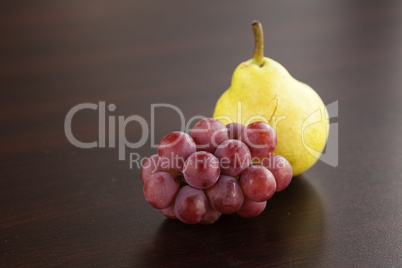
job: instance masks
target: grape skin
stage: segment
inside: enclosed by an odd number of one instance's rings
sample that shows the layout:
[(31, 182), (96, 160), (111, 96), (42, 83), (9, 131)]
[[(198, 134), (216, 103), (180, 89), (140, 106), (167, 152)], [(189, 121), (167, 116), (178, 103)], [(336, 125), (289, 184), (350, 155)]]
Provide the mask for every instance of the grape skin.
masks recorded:
[(145, 184), (149, 177), (153, 174), (157, 172), (169, 172), (169, 170), (164, 168), (162, 168), (159, 156), (156, 153), (145, 160), (142, 166), (141, 173), (141, 178), (143, 183)]
[(208, 204), (206, 197), (203, 191), (189, 186), (184, 186), (179, 192), (176, 198), (174, 209), (174, 213), (179, 220), (185, 223), (190, 224), (194, 224), (200, 222), (205, 216), (207, 212)]
[(247, 218), (255, 217), (261, 214), (265, 209), (267, 202), (268, 201), (260, 202), (255, 202), (245, 198), (243, 203), (240, 209), (236, 212), (239, 216)]
[(218, 211), (223, 214), (231, 214), (237, 211), (241, 206), (244, 200), (244, 196), (240, 186), (235, 178), (231, 177), (232, 176), (221, 175), (218, 180), (216, 184), (206, 190), (206, 192), (210, 205)]
[(165, 172), (158, 172), (151, 175), (148, 179), (144, 186), (143, 190), (144, 196), (147, 202), (153, 207), (159, 209), (163, 209), (168, 207), (172, 205), (176, 196), (177, 192), (179, 191), (180, 187), (178, 180), (169, 173)]
[(177, 219), (177, 218), (174, 213), (174, 204), (168, 207), (169, 208), (161, 209), (162, 214), (168, 218), (173, 219)]
[(216, 210), (209, 205), (205, 216), (204, 217), (200, 222), (200, 224), (207, 225), (215, 223), (220, 217), (221, 215), (221, 213)]
[(262, 161), (261, 165), (265, 167), (269, 170), (271, 171), (274, 176), (277, 185), (276, 189), (276, 193), (277, 192), (284, 190), (290, 184), (292, 177), (292, 168), (289, 162), (283, 157), (279, 155), (270, 155), (269, 157), (262, 159)]
[(219, 160), (212, 154), (208, 152), (201, 151), (192, 154), (186, 161), (184, 166), (183, 173), (185, 179), (188, 184), (195, 188), (200, 189), (204, 189), (209, 187), (213, 185), (218, 179), (220, 175), (221, 170), (219, 164)]
[(274, 151), (277, 145), (277, 136), (273, 128), (269, 124), (262, 122), (254, 122), (245, 127), (241, 137), (241, 140), (249, 147), (251, 154), (252, 158), (262, 158), (269, 155), (270, 153)]
[(231, 139), (226, 141), (219, 145), (215, 152), (215, 156), (220, 160), (221, 170), (222, 174), (232, 176), (234, 177), (240, 174), (250, 165), (251, 161), (251, 156), (249, 148), (242, 142), (238, 140)]
[(223, 123), (216, 119), (212, 118), (204, 118), (197, 123), (194, 127), (191, 132), (191, 136), (194, 140), (197, 145), (197, 149), (200, 151), (205, 151), (209, 152), (213, 154), (215, 151), (218, 145), (225, 141), (229, 139), (227, 127)]
[(231, 124), (227, 124), (226, 126), (228, 130), (229, 135), (229, 139), (235, 139), (240, 140), (242, 133), (244, 130), (244, 126), (242, 124), (238, 123), (229, 123)]
[(276, 182), (274, 177), (272, 173), (266, 168), (262, 166), (251, 166), (241, 175), (240, 180), (240, 185), (246, 198), (250, 199), (251, 201), (258, 202), (262, 202), (267, 200), (271, 198), (274, 194), (276, 190)]
[(175, 131), (168, 134), (163, 137), (158, 147), (158, 154), (161, 159), (161, 165), (167, 164), (167, 168), (177, 172), (182, 171), (184, 164), (185, 160), (192, 154), (196, 151), (196, 145), (192, 138), (187, 133)]

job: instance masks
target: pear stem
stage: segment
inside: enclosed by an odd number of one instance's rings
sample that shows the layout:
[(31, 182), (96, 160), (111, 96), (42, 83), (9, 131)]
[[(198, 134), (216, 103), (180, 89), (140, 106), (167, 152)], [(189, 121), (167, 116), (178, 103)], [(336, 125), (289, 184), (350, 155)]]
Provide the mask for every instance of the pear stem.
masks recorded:
[(253, 56), (253, 63), (256, 64), (261, 67), (263, 65), (264, 51), (264, 44), (263, 31), (262, 26), (260, 22), (256, 20), (255, 19), (252, 23), (252, 28), (254, 33), (255, 45)]

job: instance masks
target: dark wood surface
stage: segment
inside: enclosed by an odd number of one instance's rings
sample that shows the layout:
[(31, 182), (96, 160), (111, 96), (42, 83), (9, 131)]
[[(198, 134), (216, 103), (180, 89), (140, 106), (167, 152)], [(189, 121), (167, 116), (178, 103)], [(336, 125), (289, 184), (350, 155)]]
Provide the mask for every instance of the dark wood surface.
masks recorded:
[[(97, 266), (176, 267), (211, 264), (225, 266), (253, 267), (257, 266), (360, 267), (402, 267), (402, 105), (402, 1), (252, 1), (242, 2), (224, 1), (189, 3), (185, 1), (78, 1), (2, 1), (0, 12), (0, 267)], [(150, 121), (150, 104), (163, 102), (179, 106), (187, 118), (196, 115), (211, 116), (217, 99), (230, 84), (232, 72), (239, 63), (251, 58), (253, 45), (250, 23), (254, 18), (262, 21), (265, 31), (266, 55), (280, 62), (297, 78), (309, 84), (319, 93), (326, 104), (339, 100), (339, 117), (331, 120), (339, 123), (339, 166), (333, 167), (320, 162), (302, 175), (294, 178), (288, 189), (275, 195), (262, 215), (251, 220), (227, 215), (211, 226), (187, 225), (166, 218), (144, 201), (139, 169), (130, 169), (128, 161), (119, 161), (117, 148), (78, 149), (68, 142), (64, 133), (64, 119), (69, 109), (80, 103), (114, 103), (117, 109), (107, 115), (120, 116), (139, 115)], [(98, 119), (96, 111), (81, 111), (73, 120), (73, 133), (82, 141), (92, 141), (98, 138)], [(167, 110), (156, 112), (156, 140), (181, 126), (176, 112)], [(133, 142), (141, 136), (139, 124), (127, 126), (127, 135)], [(139, 150), (128, 149), (127, 153), (138, 153), (143, 157), (155, 153), (148, 143)]]

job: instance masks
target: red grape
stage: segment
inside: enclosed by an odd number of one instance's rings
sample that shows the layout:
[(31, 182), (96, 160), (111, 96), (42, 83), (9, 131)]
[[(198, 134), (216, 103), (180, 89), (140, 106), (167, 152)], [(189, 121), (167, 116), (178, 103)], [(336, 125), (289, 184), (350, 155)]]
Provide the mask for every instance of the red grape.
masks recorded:
[(179, 220), (185, 223), (190, 224), (194, 224), (200, 222), (205, 216), (207, 212), (208, 204), (207, 200), (203, 191), (198, 189), (196, 189), (190, 186), (184, 186), (179, 192), (176, 198), (174, 209), (174, 213)]
[(200, 222), (200, 224), (202, 224), (207, 225), (212, 224), (217, 221), (220, 217), (221, 215), (221, 213), (216, 210), (209, 205), (207, 211), (206, 215), (204, 217)]
[(221, 213), (224, 214), (231, 214), (235, 212), (239, 209), (243, 202), (244, 196), (242, 191), (236, 179), (230, 176), (221, 175), (219, 178), (217, 183), (211, 187), (207, 189), (206, 193), (211, 206)]
[(274, 176), (277, 185), (276, 190), (278, 192), (283, 190), (290, 184), (292, 177), (292, 168), (289, 162), (283, 157), (279, 155), (270, 155), (269, 157), (262, 159), (262, 161), (261, 165), (265, 167), (271, 171)]
[(261, 158), (267, 156), (274, 151), (277, 145), (277, 136), (273, 128), (269, 124), (262, 122), (254, 122), (245, 127), (241, 137), (241, 140), (249, 147), (251, 154), (252, 158), (256, 157)]
[(180, 184), (176, 178), (170, 174), (166, 172), (158, 172), (151, 175), (146, 182), (143, 189), (144, 195), (147, 202), (153, 207), (159, 209), (163, 209), (168, 207), (173, 204), (176, 195), (180, 188)]
[[(168, 168), (174, 171), (181, 171), (184, 165), (184, 161), (193, 153), (196, 152), (196, 147), (195, 143), (191, 137), (187, 134), (183, 132), (171, 132), (163, 137), (159, 145), (158, 150), (158, 154), (161, 159), (161, 164), (163, 168), (167, 164)], [(167, 159), (167, 163), (164, 163), (166, 161)]]
[(276, 182), (274, 177), (272, 173), (266, 168), (262, 166), (251, 166), (241, 175), (240, 180), (240, 185), (246, 198), (250, 199), (251, 201), (258, 202), (262, 202), (267, 200), (272, 197), (275, 192), (276, 188)]
[(197, 123), (191, 132), (191, 136), (183, 132), (171, 132), (163, 137), (158, 147), (158, 154), (152, 155), (144, 162), (141, 172), (141, 178), (144, 184), (143, 190), (146, 201), (153, 207), (159, 209), (167, 218), (176, 219), (188, 224), (200, 223), (206, 225), (215, 223), (222, 215), (236, 213), (243, 217), (254, 217), (262, 213), (266, 206), (268, 200), (274, 195), (275, 191), (281, 191), (288, 186), (292, 178), (292, 166), (283, 156), (272, 154), (277, 145), (277, 136), (274, 130), (269, 124), (262, 122), (253, 122), (246, 127), (238, 123), (231, 123), (226, 126), (215, 118), (204, 118)]
[(169, 208), (161, 209), (162, 214), (168, 218), (173, 219), (177, 219), (177, 218), (174, 213), (174, 204), (168, 207)]
[(255, 202), (245, 198), (243, 203), (240, 209), (236, 212), (239, 216), (247, 218), (255, 217), (262, 213), (264, 210), (266, 206), (267, 201), (261, 202)]
[(251, 156), (249, 148), (242, 142), (238, 140), (232, 140), (228, 140), (219, 145), (215, 152), (215, 156), (219, 159), (221, 167), (221, 171), (223, 175), (237, 176), (249, 166), (251, 162)]
[(142, 166), (141, 173), (141, 178), (143, 183), (145, 184), (149, 177), (153, 174), (157, 172), (171, 172), (171, 171), (165, 168), (162, 168), (160, 159), (158, 155), (156, 154), (151, 156), (145, 160)]
[(204, 118), (197, 123), (193, 128), (191, 132), (191, 136), (194, 140), (197, 145), (197, 149), (200, 150), (209, 152), (213, 154), (218, 145), (225, 141), (229, 139), (228, 134), (227, 128), (223, 123), (216, 119), (212, 118)]
[(230, 140), (231, 139), (236, 139), (240, 140), (242, 132), (244, 131), (244, 126), (242, 124), (238, 123), (231, 123), (227, 125), (226, 126), (228, 130)]
[(184, 166), (183, 173), (185, 179), (187, 183), (195, 188), (202, 189), (208, 188), (214, 184), (218, 179), (221, 171), (219, 165), (219, 160), (212, 154), (208, 152), (196, 152), (191, 155), (186, 161)]

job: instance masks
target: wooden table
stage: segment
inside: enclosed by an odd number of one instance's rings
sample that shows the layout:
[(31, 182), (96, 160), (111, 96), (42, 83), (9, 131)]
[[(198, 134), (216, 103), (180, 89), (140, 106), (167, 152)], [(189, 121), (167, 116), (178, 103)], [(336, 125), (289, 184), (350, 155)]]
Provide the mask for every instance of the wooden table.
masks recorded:
[[(402, 3), (397, 1), (255, 1), (244, 3), (228, 1), (191, 3), (184, 1), (10, 1), (0, 4), (0, 108), (0, 267), (41, 267), (54, 266), (77, 267), (110, 266), (163, 267), (211, 265), (249, 267), (263, 266), (352, 267), (402, 267), (402, 33)], [(187, 120), (195, 115), (211, 116), (217, 99), (230, 84), (232, 72), (239, 63), (251, 58), (253, 45), (250, 22), (259, 18), (265, 29), (266, 55), (282, 63), (293, 76), (311, 85), (327, 104), (339, 101), (339, 116), (331, 119), (339, 128), (339, 164), (336, 168), (320, 162), (302, 175), (294, 178), (289, 188), (277, 194), (269, 201), (265, 212), (255, 219), (243, 219), (234, 215), (223, 217), (212, 226), (186, 225), (174, 220), (166, 220), (160, 212), (150, 207), (143, 198), (140, 171), (118, 157), (118, 148), (78, 149), (67, 140), (64, 130), (65, 117), (70, 109), (81, 103), (116, 105), (116, 111), (107, 110), (106, 117), (138, 115), (151, 122), (151, 104), (168, 103), (180, 107)], [(98, 141), (98, 112), (86, 108), (75, 115), (72, 125), (74, 137), (85, 142)], [(171, 109), (155, 109), (155, 142), (167, 133), (180, 128), (179, 116)], [(142, 136), (139, 123), (130, 123), (126, 130), (128, 141), (137, 141)], [(137, 153), (142, 157), (156, 153), (149, 140), (141, 149), (127, 149), (126, 154)]]

